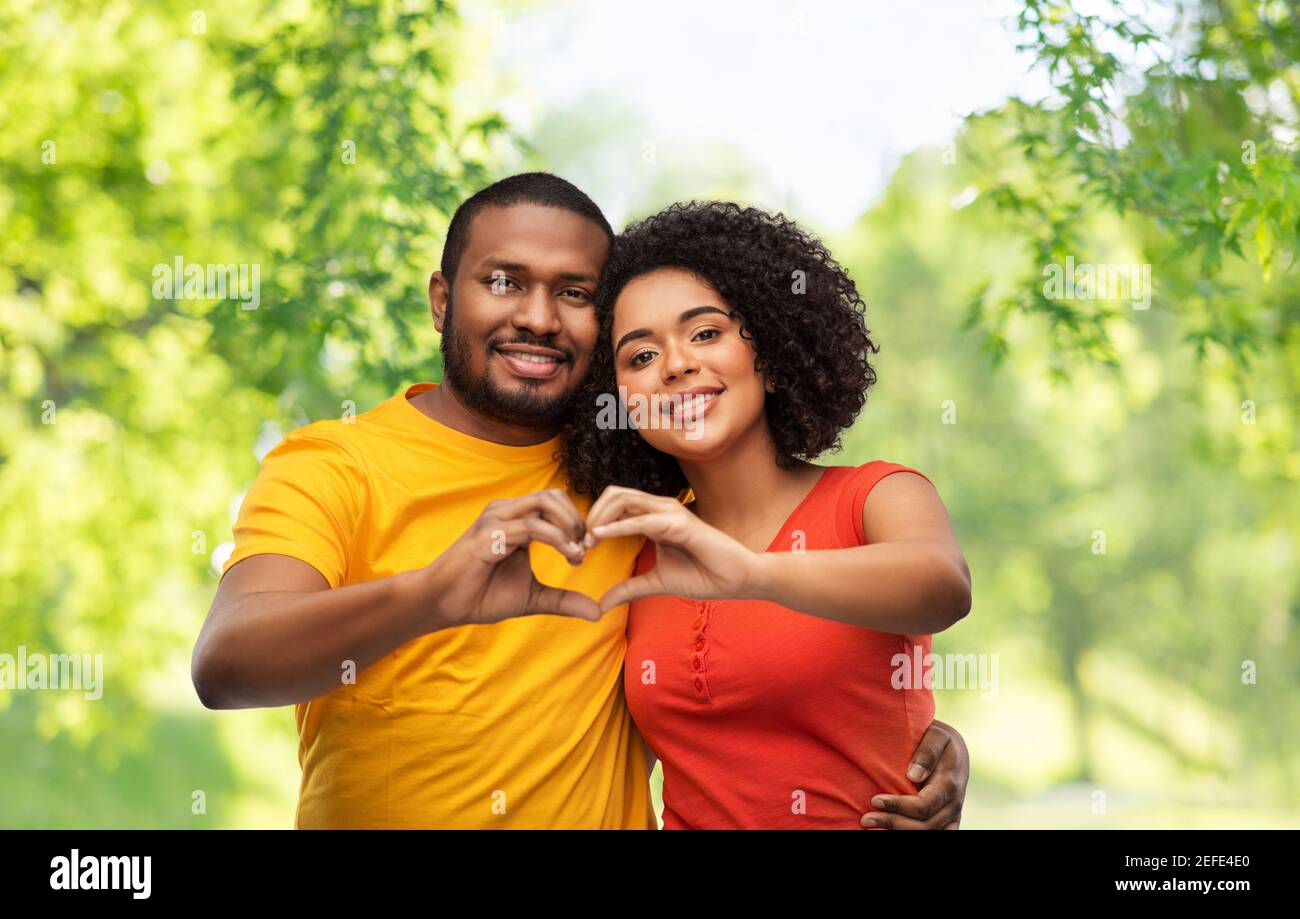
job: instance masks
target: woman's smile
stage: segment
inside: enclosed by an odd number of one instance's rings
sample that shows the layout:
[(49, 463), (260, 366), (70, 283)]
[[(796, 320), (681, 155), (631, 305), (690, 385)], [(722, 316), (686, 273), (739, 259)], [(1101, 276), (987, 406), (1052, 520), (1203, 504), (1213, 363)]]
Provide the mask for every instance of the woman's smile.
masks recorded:
[(686, 392), (669, 394), (663, 398), (663, 416), (670, 426), (675, 426), (675, 422), (686, 424), (691, 424), (697, 421), (713, 410), (723, 391), (721, 387), (703, 387), (694, 387)]

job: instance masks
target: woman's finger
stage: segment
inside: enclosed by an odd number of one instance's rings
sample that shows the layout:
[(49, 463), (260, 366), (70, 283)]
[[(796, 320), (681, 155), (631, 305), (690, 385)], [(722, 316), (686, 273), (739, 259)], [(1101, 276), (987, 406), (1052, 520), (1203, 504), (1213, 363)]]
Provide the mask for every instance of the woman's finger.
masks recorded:
[(588, 540), (590, 540), (590, 528), (594, 519), (601, 514), (603, 509), (622, 489), (620, 486), (610, 485), (605, 488), (588, 509), (585, 520), (588, 528)]
[(670, 544), (678, 544), (674, 536), (676, 519), (667, 514), (657, 512), (638, 514), (592, 528), (591, 532), (600, 540), (625, 536), (639, 535)]
[(601, 599), (599, 605), (602, 614), (624, 603), (629, 603), (641, 598), (666, 593), (655, 573), (652, 571), (644, 575), (634, 577), (617, 584), (604, 594)]
[(626, 488), (614, 492), (609, 488), (587, 514), (586, 523), (589, 531), (598, 526), (609, 523), (633, 514), (660, 512), (671, 513), (677, 503), (661, 497)]

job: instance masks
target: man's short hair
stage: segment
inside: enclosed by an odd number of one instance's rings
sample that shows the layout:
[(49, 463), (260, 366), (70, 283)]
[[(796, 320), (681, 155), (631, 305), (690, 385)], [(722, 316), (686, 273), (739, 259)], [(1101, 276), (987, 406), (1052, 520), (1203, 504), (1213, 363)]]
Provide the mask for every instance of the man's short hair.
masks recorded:
[(602, 229), (612, 244), (615, 235), (612, 227), (592, 199), (570, 182), (551, 173), (531, 172), (511, 176), (500, 180), (484, 188), (463, 202), (454, 213), (448, 229), (440, 266), (449, 283), (453, 281), (461, 259), (468, 245), (469, 231), (473, 218), (484, 208), (530, 204), (567, 210), (592, 221)]

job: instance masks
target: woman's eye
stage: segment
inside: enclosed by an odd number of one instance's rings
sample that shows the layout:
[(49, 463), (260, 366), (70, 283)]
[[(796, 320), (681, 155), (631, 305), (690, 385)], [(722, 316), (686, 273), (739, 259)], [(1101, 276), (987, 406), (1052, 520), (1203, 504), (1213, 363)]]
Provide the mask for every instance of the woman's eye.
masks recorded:
[[(699, 331), (693, 340), (709, 340), (721, 334), (720, 330), (716, 329), (704, 329)], [(708, 335), (708, 338), (700, 339), (704, 335)]]
[(640, 359), (653, 357), (654, 353), (649, 351), (642, 351), (633, 355), (630, 360), (630, 364), (634, 367), (642, 365), (647, 362)]

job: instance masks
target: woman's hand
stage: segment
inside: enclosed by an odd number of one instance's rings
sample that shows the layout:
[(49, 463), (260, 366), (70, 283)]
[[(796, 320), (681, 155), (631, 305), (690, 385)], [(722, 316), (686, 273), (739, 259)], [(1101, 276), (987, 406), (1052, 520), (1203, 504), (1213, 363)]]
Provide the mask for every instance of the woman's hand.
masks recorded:
[(729, 536), (702, 521), (675, 499), (650, 495), (638, 490), (611, 485), (600, 496), (587, 515), (587, 545), (592, 546), (600, 539), (640, 535), (656, 542), (656, 567), (644, 575), (633, 577), (614, 586), (600, 599), (602, 614), (619, 605), (647, 596), (668, 594), (696, 599), (743, 598), (758, 555)]

